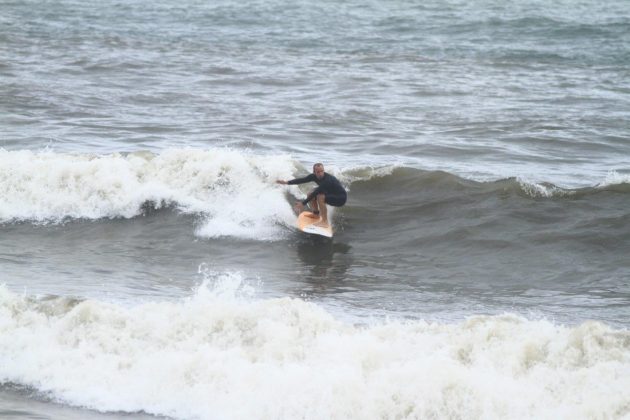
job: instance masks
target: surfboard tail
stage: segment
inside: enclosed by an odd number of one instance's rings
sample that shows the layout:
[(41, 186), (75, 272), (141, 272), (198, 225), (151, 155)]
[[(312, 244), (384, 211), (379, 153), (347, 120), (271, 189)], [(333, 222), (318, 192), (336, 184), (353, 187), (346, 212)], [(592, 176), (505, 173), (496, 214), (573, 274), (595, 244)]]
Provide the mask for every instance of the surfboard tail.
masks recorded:
[(319, 218), (313, 217), (315, 215), (313, 213), (306, 211), (301, 213), (298, 217), (297, 224), (298, 229), (306, 233), (318, 235), (331, 238), (333, 234), (332, 226), (330, 225), (327, 227), (315, 226), (315, 223), (319, 222)]

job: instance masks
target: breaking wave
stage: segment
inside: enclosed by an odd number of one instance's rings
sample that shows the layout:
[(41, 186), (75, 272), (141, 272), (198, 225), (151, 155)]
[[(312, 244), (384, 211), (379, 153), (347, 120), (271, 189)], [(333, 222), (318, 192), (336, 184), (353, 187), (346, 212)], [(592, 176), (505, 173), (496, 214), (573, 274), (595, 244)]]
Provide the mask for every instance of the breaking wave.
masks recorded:
[(201, 285), (191, 297), (178, 301), (162, 301), (125, 305), (95, 300), (17, 295), (0, 285), (0, 382), (6, 386), (28, 387), (55, 401), (105, 412), (143, 412), (185, 419), (210, 418), (286, 419), (445, 418), (620, 418), (630, 414), (630, 376), (622, 373), (630, 370), (630, 333), (593, 321), (570, 327), (543, 320), (534, 321), (513, 315), (475, 316), (456, 324), (419, 321), (373, 320), (363, 325), (346, 324), (315, 304), (292, 298), (255, 299), (237, 273), (227, 273)]

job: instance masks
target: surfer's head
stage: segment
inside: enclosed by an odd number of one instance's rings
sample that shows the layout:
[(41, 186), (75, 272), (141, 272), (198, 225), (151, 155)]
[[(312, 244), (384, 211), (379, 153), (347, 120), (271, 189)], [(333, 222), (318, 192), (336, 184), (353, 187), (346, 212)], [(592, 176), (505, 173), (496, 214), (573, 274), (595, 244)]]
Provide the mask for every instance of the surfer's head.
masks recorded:
[(323, 178), (325, 173), (324, 171), (324, 167), (322, 163), (315, 163), (313, 166), (313, 172), (318, 179), (322, 179)]

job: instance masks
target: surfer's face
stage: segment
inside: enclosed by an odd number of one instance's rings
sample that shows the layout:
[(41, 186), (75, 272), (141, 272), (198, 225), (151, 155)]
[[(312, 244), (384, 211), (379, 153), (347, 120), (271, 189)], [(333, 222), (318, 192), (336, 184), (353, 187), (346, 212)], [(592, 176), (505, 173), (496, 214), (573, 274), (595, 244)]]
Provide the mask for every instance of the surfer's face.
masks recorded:
[(316, 176), (318, 179), (322, 179), (324, 176), (324, 167), (322, 166), (316, 166), (313, 170), (313, 172)]

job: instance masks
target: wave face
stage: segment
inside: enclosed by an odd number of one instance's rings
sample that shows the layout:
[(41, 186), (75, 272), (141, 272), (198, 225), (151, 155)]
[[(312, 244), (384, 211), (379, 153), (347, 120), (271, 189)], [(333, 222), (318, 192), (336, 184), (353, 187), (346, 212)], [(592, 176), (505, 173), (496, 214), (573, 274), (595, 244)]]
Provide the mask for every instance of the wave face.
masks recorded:
[(344, 215), (348, 223), (369, 224), (382, 229), (392, 231), (398, 228), (413, 229), (419, 236), (432, 229), (446, 231), (463, 224), (472, 231), (494, 232), (508, 237), (524, 229), (533, 233), (551, 229), (565, 235), (578, 232), (582, 228), (597, 228), (605, 230), (610, 227), (623, 229), (617, 232), (611, 231), (612, 236), (619, 236), (627, 232), (626, 224), (628, 215), (625, 209), (630, 198), (630, 177), (612, 172), (601, 183), (589, 187), (574, 189), (562, 188), (549, 183), (534, 183), (522, 178), (511, 178), (485, 182), (466, 179), (443, 171), (426, 171), (405, 167), (389, 167), (377, 169), (359, 169), (348, 171), (344, 174), (350, 185), (352, 199)]
[(144, 412), (181, 418), (333, 418), (585, 418), (594, 413), (609, 419), (629, 415), (630, 376), (619, 373), (630, 370), (630, 333), (590, 321), (569, 329), (546, 321), (530, 321), (513, 315), (477, 316), (455, 324), (390, 321), (353, 326), (339, 321), (317, 305), (290, 298), (261, 300), (252, 298), (250, 288), (235, 274), (224, 274), (212, 284), (204, 283), (192, 297), (179, 301), (164, 301), (127, 306), (95, 300), (81, 300), (57, 297), (37, 298), (12, 293), (0, 286), (0, 310), (3, 333), (0, 337), (0, 358), (8, 362), (0, 365), (0, 382), (32, 388), (57, 401), (107, 412)]
[(463, 178), (451, 173), (443, 171), (428, 171), (407, 167), (394, 165), (375, 168), (371, 167), (356, 168), (345, 171), (343, 175), (346, 182), (353, 185), (354, 192), (358, 188), (367, 193), (381, 192), (393, 194), (397, 192), (401, 195), (429, 189), (435, 192), (442, 191), (445, 197), (454, 193), (469, 194), (493, 193), (505, 196), (514, 195), (526, 198), (578, 198), (602, 192), (611, 191), (622, 193), (630, 193), (630, 175), (610, 171), (606, 177), (599, 183), (590, 187), (576, 188), (565, 188), (549, 183), (533, 182), (524, 177), (515, 177), (485, 181)]

